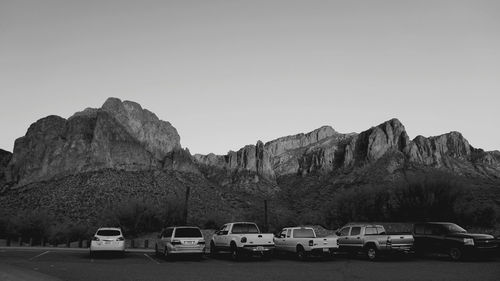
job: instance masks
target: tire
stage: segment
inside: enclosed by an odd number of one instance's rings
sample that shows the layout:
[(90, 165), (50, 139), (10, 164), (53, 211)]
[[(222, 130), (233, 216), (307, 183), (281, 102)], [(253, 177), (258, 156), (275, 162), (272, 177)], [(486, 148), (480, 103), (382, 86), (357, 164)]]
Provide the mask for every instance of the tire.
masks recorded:
[(235, 246), (237, 245), (232, 244), (231, 247), (231, 259), (234, 261), (238, 261), (240, 260), (241, 256), (237, 247)]
[(461, 249), (457, 247), (451, 247), (448, 251), (448, 253), (450, 257), (453, 261), (460, 261), (463, 257), (463, 253)]
[(371, 261), (374, 261), (378, 259), (378, 251), (375, 246), (371, 245), (366, 248), (366, 254), (367, 258)]
[(165, 260), (171, 260), (171, 257), (168, 252), (167, 247), (165, 247), (163, 252), (163, 256)]
[(217, 253), (217, 249), (213, 241), (211, 241), (210, 246), (210, 254), (213, 258), (214, 257), (216, 256), (218, 252)]
[(304, 246), (298, 245), (296, 250), (296, 254), (297, 258), (298, 259), (303, 261), (307, 259), (307, 254), (304, 249), (303, 247)]

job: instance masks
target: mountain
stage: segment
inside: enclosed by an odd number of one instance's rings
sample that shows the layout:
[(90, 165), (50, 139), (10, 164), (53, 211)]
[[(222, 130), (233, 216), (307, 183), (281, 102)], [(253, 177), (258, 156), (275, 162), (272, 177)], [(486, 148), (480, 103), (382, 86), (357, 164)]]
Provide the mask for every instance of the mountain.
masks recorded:
[(28, 129), (26, 135), (16, 140), (13, 153), (0, 150), (0, 204), (9, 215), (28, 210), (45, 210), (58, 220), (97, 225), (101, 215), (132, 199), (143, 201), (159, 210), (188, 203), (189, 208), (188, 221), (199, 224), (237, 219), (261, 219), (262, 202), (267, 199), (273, 207), (270, 222), (276, 225), (285, 223), (324, 222), (326, 214), (348, 190), (390, 190), (394, 184), (416, 174), (425, 175), (438, 171), (452, 175), (478, 192), (469, 201), (491, 204), (500, 210), (500, 196), (498, 186), (500, 182), (500, 151), (487, 152), (473, 147), (458, 131), (431, 137), (418, 136), (410, 140), (402, 123), (394, 118), (359, 133), (339, 133), (329, 126), (323, 126), (313, 131), (284, 137), (264, 143), (260, 141), (224, 155), (191, 155), (188, 149), (182, 148), (177, 130), (168, 122), (160, 120), (156, 115), (134, 102), (110, 98), (99, 109), (88, 108), (66, 119), (56, 116), (49, 116), (33, 123)]

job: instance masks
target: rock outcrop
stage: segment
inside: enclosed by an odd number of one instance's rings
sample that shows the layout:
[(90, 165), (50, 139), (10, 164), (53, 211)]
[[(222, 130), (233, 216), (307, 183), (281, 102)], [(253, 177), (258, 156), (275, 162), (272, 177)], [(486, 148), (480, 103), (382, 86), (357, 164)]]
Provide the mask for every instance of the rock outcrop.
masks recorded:
[(5, 183), (5, 174), (7, 166), (10, 161), (12, 157), (12, 153), (9, 152), (4, 150), (0, 149), (0, 191)]
[(20, 185), (49, 179), (55, 176), (61, 176), (106, 168), (129, 170), (138, 170), (156, 168), (162, 168), (165, 157), (173, 151), (181, 149), (180, 138), (176, 130), (170, 123), (160, 120), (152, 113), (144, 109), (137, 103), (126, 101), (122, 102), (115, 98), (109, 98), (100, 109), (87, 109), (74, 115), (68, 119), (56, 116), (49, 116), (39, 120), (30, 126), (25, 136), (16, 140), (12, 159), (8, 166), (6, 174), (7, 181)]
[(373, 162), (381, 158), (386, 153), (393, 150), (403, 151), (409, 143), (409, 138), (404, 127), (399, 120), (393, 119), (363, 132), (357, 136), (353, 137), (351, 141), (345, 148), (344, 165), (348, 167), (355, 165), (363, 164), (367, 162)]

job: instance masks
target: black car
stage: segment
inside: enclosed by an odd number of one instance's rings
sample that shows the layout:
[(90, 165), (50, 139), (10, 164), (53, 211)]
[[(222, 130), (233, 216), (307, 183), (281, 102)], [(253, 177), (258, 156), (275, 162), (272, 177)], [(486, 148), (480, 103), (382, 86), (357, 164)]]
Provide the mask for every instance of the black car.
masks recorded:
[(484, 234), (477, 234), (467, 233), (466, 230), (455, 224), (447, 222), (428, 222), (424, 223), (415, 223), (413, 233), (415, 241), (414, 246), (417, 254), (432, 253), (444, 253), (449, 255), (452, 260), (461, 260), (463, 257), (478, 254), (484, 255), (489, 254), (494, 254), (498, 248), (498, 241), (492, 235)]

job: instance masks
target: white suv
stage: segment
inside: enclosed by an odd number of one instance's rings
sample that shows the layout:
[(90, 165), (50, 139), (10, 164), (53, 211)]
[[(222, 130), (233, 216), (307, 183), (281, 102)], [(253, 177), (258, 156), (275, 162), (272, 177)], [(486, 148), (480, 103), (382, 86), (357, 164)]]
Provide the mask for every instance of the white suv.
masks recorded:
[(161, 254), (168, 258), (174, 255), (185, 254), (193, 254), (200, 258), (202, 257), (205, 249), (205, 241), (202, 232), (198, 227), (184, 226), (179, 226), (177, 227), (170, 227), (163, 230), (158, 236), (155, 246), (155, 250), (157, 257)]
[(123, 255), (125, 251), (125, 239), (120, 228), (110, 227), (100, 227), (97, 231), (92, 239), (90, 247), (90, 252), (91, 258), (94, 253), (98, 252), (107, 251), (119, 252)]

